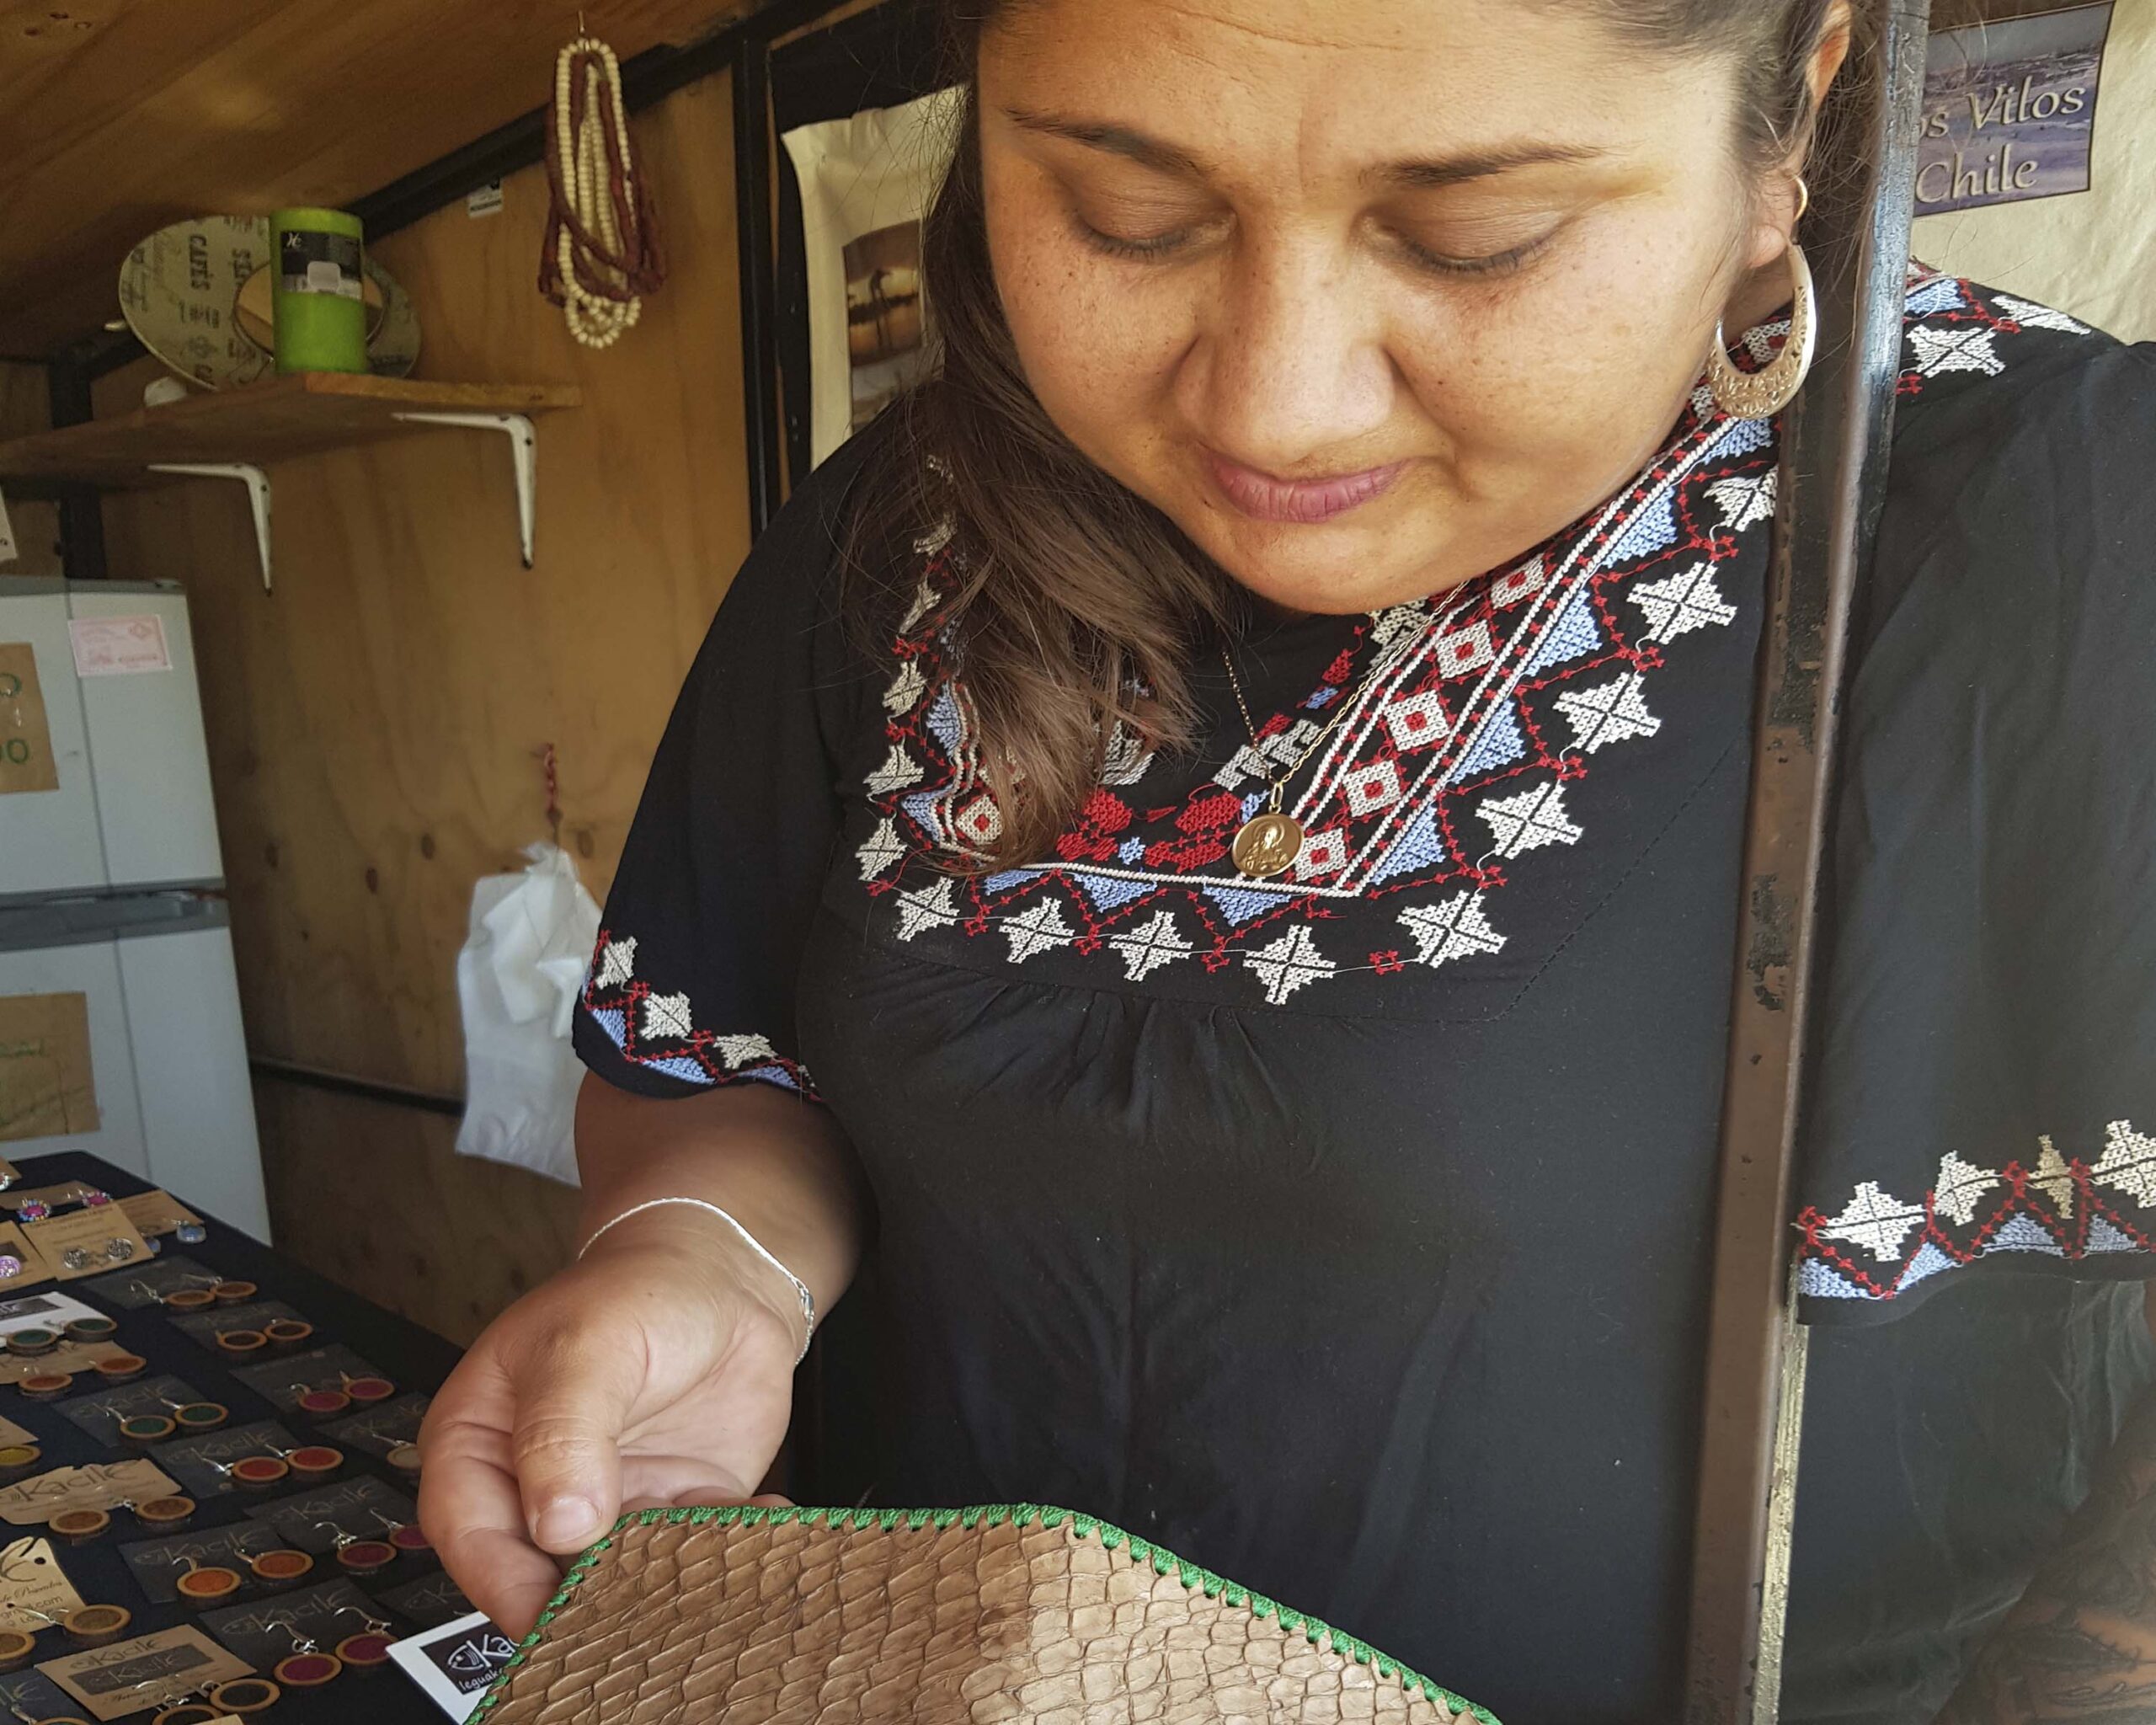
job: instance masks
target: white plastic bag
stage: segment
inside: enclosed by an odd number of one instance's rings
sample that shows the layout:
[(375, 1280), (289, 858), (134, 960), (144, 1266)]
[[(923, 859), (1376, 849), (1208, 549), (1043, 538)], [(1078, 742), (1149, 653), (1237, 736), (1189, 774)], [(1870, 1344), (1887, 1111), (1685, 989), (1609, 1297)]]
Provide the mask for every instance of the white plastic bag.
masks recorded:
[(573, 1013), (600, 927), (600, 907), (579, 883), (573, 858), (555, 845), (542, 842), (526, 848), (530, 864), (522, 873), (483, 878), (475, 886), (467, 937), (457, 959), (457, 979), (467, 1060), (466, 1108), (456, 1141), (458, 1151), (528, 1168), (570, 1184), (578, 1181), (573, 1148), (573, 1107), (583, 1071), (569, 1043)]

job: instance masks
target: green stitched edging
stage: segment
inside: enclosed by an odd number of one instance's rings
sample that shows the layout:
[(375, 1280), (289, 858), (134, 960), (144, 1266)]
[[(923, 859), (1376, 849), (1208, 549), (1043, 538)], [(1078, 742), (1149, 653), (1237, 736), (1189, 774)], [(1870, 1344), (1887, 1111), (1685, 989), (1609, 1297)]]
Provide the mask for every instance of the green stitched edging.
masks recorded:
[(950, 1527), (1040, 1526), (1053, 1530), (1067, 1523), (1079, 1537), (1097, 1539), (1106, 1551), (1127, 1546), (1133, 1561), (1181, 1581), (1261, 1620), (1273, 1618), (1283, 1632), (1301, 1632), (1310, 1644), (1349, 1655), (1357, 1664), (1372, 1667), (1377, 1676), (1487, 1725), (1500, 1725), (1496, 1716), (1347, 1633), (1235, 1583), (1097, 1518), (1058, 1508), (1030, 1504), (998, 1504), (933, 1510), (742, 1505), (644, 1509), (623, 1514), (611, 1531), (576, 1559), (557, 1593), (466, 1723), (478, 1725), (504, 1691), (510, 1678), (541, 1642), (544, 1631), (622, 1530), (632, 1525), (680, 1525), (752, 1527), (792, 1523), (855, 1530)]
[[(525, 1637), (477, 1706), (467, 1716), (466, 1725), (478, 1725), (497, 1703), (511, 1674), (522, 1665), (542, 1641), (544, 1631), (568, 1601), (579, 1583), (596, 1567), (600, 1558), (613, 1545), (612, 1533), (586, 1548), (566, 1573), (560, 1589), (542, 1611), (531, 1632)], [(618, 1520), (612, 1532), (617, 1533), (634, 1518), (626, 1516)]]

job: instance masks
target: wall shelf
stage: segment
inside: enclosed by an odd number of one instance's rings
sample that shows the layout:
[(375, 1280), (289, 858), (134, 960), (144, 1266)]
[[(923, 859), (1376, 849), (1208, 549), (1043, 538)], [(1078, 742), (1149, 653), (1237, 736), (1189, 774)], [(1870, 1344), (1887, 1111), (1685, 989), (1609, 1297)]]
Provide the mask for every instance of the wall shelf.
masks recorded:
[(494, 430), (509, 435), (514, 456), (520, 546), (526, 567), (532, 563), (536, 441), (531, 415), (579, 405), (582, 394), (575, 386), (443, 383), (318, 371), (291, 375), (235, 390), (193, 395), (181, 401), (0, 441), (0, 487), (32, 494), (72, 483), (129, 489), (201, 476), (239, 480), (248, 485), (265, 587), (270, 585), (270, 482), (263, 463), (448, 427)]

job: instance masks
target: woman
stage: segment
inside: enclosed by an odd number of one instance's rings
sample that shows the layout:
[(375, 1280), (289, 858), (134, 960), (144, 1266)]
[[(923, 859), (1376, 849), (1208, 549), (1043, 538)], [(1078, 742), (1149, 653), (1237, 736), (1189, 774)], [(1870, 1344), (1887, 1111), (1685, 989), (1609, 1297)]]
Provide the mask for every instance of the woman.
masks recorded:
[[(974, 104), (927, 238), (943, 375), (811, 476), (736, 579), (664, 741), (617, 879), (579, 1024), (588, 1251), (488, 1331), (431, 1412), (424, 1513), (455, 1574), (512, 1632), (622, 1503), (740, 1498), (758, 1489), (787, 1427), (794, 1359), (877, 1241), (878, 1392), (875, 1501), (1067, 1503), (1344, 1625), (1516, 1722), (1676, 1717), (1716, 1133), (1754, 666), (1778, 455), (1771, 409), (1803, 370), (1785, 338), (1806, 161), (1851, 35), (1841, 0), (1031, 0), (958, 9)], [(1913, 284), (1894, 487), (1861, 648), (1849, 800), (1838, 836), (1834, 1001), (1804, 1246), (1812, 1307), (1879, 1318), (2006, 1265), (2139, 1276), (2134, 1138), (2147, 1007), (2109, 956), (2137, 949), (2151, 727), (2097, 651), (2151, 621), (2132, 570), (2156, 423), (2151, 360), (2025, 303), (1929, 277)], [(1832, 1541), (1801, 1535), (1800, 1618), (1856, 1618), (1798, 1647), (1792, 1717), (1926, 1719), (2074, 1498), (2139, 1360), (2119, 1339), (2121, 1288), (2060, 1285), (1989, 1306), (2008, 1347), (1896, 1366), (2005, 1388), (2045, 1466), (1970, 1546), (1924, 1480), (1966, 1458), (1877, 1449), (1901, 1408), (1856, 1335), (1822, 1349), (1812, 1490)], [(2013, 1376), (2027, 1348), (2070, 1337), (2086, 1357)], [(2057, 1581), (2023, 1616), (2068, 1642)], [(1983, 1681), (2020, 1682), (2009, 1633)]]

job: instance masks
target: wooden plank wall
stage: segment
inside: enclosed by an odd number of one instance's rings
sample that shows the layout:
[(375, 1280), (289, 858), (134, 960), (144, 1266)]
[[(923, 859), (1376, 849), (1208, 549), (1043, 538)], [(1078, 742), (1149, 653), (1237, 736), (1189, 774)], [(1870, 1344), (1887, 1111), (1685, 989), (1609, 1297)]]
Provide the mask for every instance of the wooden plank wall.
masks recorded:
[[(54, 503), (10, 498), (5, 505), (19, 554), (13, 561), (0, 562), (0, 576), (49, 576), (61, 573), (58, 549), (58, 508)], [(50, 427), (48, 380), (43, 366), (0, 360), (0, 439), (45, 430)]]
[[(520, 865), (519, 847), (547, 833), (539, 751), (557, 747), (563, 841), (602, 900), (671, 697), (747, 542), (730, 113), (723, 77), (677, 93), (632, 127), (663, 223), (670, 278), (627, 338), (597, 354), (577, 347), (533, 286), (547, 200), (542, 169), (512, 178), (499, 216), (444, 210), (374, 248), (419, 307), (425, 341), (419, 375), (449, 380), (575, 382), (585, 405), (539, 420), (537, 567), (519, 567), (507, 446), (494, 434), (445, 431), (275, 467), (275, 593), (261, 591), (243, 493), (221, 481), (107, 498), (109, 553), (115, 578), (177, 577), (190, 590), (248, 1036), (259, 1053), (437, 1092), (462, 1088), (454, 967), (476, 879)], [(278, 1240), (319, 1268), (460, 1341), (567, 1254), (574, 1194), (520, 1172), (456, 1160), (448, 1119), (264, 1081), (256, 1087)], [(138, 403), (147, 361), (101, 384), (100, 414)]]

